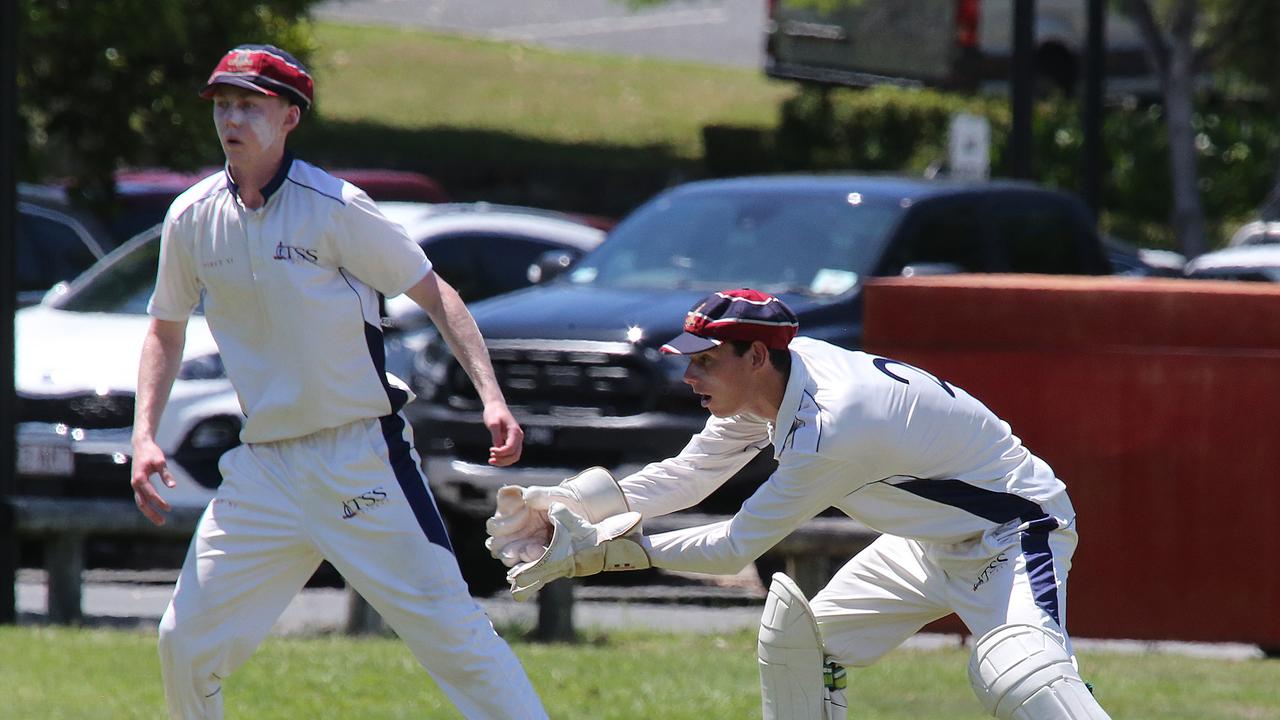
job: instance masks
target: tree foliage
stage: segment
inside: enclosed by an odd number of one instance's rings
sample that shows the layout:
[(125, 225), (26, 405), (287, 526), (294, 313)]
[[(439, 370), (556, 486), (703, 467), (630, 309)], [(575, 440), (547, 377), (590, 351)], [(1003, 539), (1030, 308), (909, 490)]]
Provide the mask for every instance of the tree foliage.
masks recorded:
[(304, 60), (314, 46), (306, 13), (315, 0), (115, 0), (106, 3), (69, 0), (19, 0), (18, 73), (19, 112), (26, 142), (21, 154), (21, 173), (26, 178), (66, 177), (79, 196), (98, 209), (109, 209), (113, 191), (112, 174), (120, 165), (154, 163), (183, 169), (218, 161), (220, 156), (207, 105), (197, 94), (220, 57), (230, 48), (241, 43), (271, 43), (287, 49)]
[(1162, 84), (1172, 183), (1172, 224), (1184, 254), (1191, 258), (1206, 249), (1203, 192), (1198, 155), (1208, 140), (1203, 128), (1196, 127), (1193, 105), (1197, 78), (1208, 69), (1220, 80), (1233, 78), (1273, 92), (1278, 85), (1274, 77), (1274, 30), (1280, 17), (1273, 0), (1124, 0), (1124, 8), (1135, 18)]

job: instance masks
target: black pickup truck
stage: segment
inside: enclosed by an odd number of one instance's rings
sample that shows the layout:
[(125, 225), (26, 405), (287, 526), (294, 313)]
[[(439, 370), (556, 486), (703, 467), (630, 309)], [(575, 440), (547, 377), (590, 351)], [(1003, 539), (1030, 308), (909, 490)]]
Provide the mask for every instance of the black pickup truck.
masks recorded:
[[(765, 176), (694, 182), (665, 191), (624, 218), (603, 244), (555, 280), (471, 305), (508, 402), (525, 432), (524, 457), (516, 467), (498, 470), (486, 465), (490, 437), (481, 422), (481, 405), (464, 373), (438, 336), (428, 335), (409, 380), (419, 399), (407, 406), (434, 495), (450, 526), (463, 568), (475, 592), (491, 589), (501, 574), (482, 549), (483, 519), (492, 513), (496, 489), (504, 484), (552, 484), (588, 466), (602, 465), (620, 477), (648, 462), (674, 455), (708, 418), (681, 377), (688, 358), (663, 356), (657, 348), (679, 332), (688, 307), (711, 290), (750, 286), (780, 295), (798, 313), (801, 333), (855, 349), (861, 344), (861, 286), (866, 277), (961, 272), (1010, 272), (1099, 275), (1113, 272), (1087, 207), (1074, 196), (1019, 182), (957, 182), (870, 176)], [(765, 452), (696, 508), (703, 513), (733, 513), (772, 469), (773, 459)]]

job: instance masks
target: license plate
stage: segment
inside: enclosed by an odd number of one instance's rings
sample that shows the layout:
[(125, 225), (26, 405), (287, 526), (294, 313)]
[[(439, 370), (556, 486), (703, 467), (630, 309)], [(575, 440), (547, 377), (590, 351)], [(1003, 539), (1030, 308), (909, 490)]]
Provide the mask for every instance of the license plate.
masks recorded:
[(27, 444), (23, 443), (18, 446), (17, 461), (18, 475), (70, 477), (74, 470), (74, 456), (70, 447), (62, 445)]

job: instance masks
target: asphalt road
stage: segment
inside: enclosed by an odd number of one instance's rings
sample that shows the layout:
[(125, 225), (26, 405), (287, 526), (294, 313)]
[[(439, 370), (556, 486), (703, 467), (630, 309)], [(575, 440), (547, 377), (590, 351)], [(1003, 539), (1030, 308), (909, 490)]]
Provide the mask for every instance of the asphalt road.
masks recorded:
[(542, 0), (526, 3), (513, 3), (508, 0), (330, 0), (316, 6), (314, 14), (316, 18), (353, 23), (400, 25), (506, 41), (515, 41), (562, 49), (671, 59), (748, 68), (761, 68), (763, 59), (763, 30), (765, 22), (765, 0), (674, 0), (657, 7), (633, 10), (622, 0)]

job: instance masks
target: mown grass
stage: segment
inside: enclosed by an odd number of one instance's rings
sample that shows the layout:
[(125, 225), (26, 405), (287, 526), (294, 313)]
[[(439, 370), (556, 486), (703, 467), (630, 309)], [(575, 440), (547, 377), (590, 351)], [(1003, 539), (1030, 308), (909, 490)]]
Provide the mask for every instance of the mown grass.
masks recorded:
[[(500, 136), (535, 140), (534, 146), (663, 148), (676, 158), (693, 159), (701, 156), (701, 128), (718, 123), (771, 128), (777, 121), (779, 102), (797, 91), (794, 84), (767, 80), (761, 71), (598, 54), (560, 52), (538, 47), (437, 34), (408, 28), (353, 26), (319, 23), (315, 33), (319, 46), (312, 63), (317, 80), (317, 111), (327, 122), (368, 123), (404, 130), (449, 130), (445, 137), (458, 138), (452, 131), (465, 129), (479, 139)], [(497, 149), (482, 141), (435, 148), (442, 153), (477, 153), (486, 157)]]
[[(534, 644), (519, 639), (519, 630), (505, 630), (553, 718), (603, 720), (650, 718), (689, 720), (741, 719), (759, 716), (753, 633), (741, 632), (720, 636), (627, 631), (590, 634), (577, 644)], [(458, 716), (398, 639), (326, 636), (305, 638), (269, 638), (247, 664), (224, 683), (227, 717), (265, 720), (308, 718), (452, 718)], [(163, 701), (153, 635), (130, 631), (0, 627), (0, 697), (5, 700), (0, 716), (17, 718), (106, 720), (162, 717)], [(1210, 660), (1179, 656), (1090, 653), (1080, 656), (1085, 672), (1114, 719), (1239, 719), (1280, 717), (1280, 660)], [(851, 717), (888, 720), (976, 720), (983, 717), (965, 678), (966, 650), (948, 649), (933, 651), (896, 651), (873, 667), (850, 672)]]

